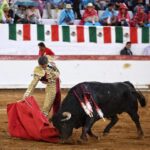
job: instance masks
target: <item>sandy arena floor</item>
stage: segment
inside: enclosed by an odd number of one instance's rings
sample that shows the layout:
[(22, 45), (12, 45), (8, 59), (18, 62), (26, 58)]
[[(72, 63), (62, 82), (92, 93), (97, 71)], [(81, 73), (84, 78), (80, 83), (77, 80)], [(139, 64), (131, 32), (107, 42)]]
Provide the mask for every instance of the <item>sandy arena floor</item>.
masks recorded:
[[(0, 150), (54, 150), (73, 150), (77, 149), (88, 150), (150, 150), (150, 92), (143, 92), (147, 100), (147, 105), (144, 109), (139, 106), (139, 113), (142, 127), (144, 131), (145, 135), (143, 139), (137, 139), (136, 129), (134, 124), (126, 113), (119, 116), (120, 120), (119, 121), (111, 131), (109, 135), (104, 137), (102, 136), (102, 132), (108, 121), (104, 122), (101, 120), (96, 123), (93, 127), (93, 131), (101, 138), (98, 141), (93, 139), (89, 138), (89, 141), (85, 144), (77, 145), (75, 145), (54, 144), (50, 143), (33, 141), (19, 139), (10, 137), (7, 131), (7, 123), (8, 125), (6, 110), (6, 105), (9, 103), (14, 102), (20, 99), (21, 99), (22, 96), (25, 90), (0, 90)], [(42, 106), (42, 102), (44, 98), (44, 90), (36, 90), (34, 93), (39, 105)], [(73, 139), (77, 139), (80, 137), (81, 129), (77, 129), (79, 130), (74, 130), (73, 135)], [(62, 89), (62, 94), (63, 98), (66, 94), (66, 91)]]

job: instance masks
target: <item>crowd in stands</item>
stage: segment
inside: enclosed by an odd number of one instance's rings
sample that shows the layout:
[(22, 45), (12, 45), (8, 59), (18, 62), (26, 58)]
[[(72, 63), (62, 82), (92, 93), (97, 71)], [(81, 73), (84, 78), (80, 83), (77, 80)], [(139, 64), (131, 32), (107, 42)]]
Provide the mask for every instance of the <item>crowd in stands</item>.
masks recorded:
[[(150, 1), (148, 0), (92, 0), (29, 0), (34, 2), (29, 5), (19, 5), (15, 2), (18, 1), (30, 1), (28, 0), (0, 0), (0, 23), (23, 23), (40, 24), (42, 23), (43, 9), (47, 9), (48, 19), (53, 19), (52, 16), (52, 10), (55, 10), (56, 15), (60, 9), (61, 11), (58, 17), (57, 18), (57, 23), (60, 25), (73, 25), (75, 20), (78, 19), (80, 20), (79, 24), (81, 25), (94, 26), (124, 26), (141, 27), (146, 26), (150, 27)], [(98, 12), (98, 11), (103, 11), (103, 12), (100, 16)], [(133, 16), (130, 15), (129, 12), (132, 12)], [(37, 5), (33, 5), (37, 3), (39, 4)], [(81, 13), (81, 10), (83, 10), (83, 13)]]

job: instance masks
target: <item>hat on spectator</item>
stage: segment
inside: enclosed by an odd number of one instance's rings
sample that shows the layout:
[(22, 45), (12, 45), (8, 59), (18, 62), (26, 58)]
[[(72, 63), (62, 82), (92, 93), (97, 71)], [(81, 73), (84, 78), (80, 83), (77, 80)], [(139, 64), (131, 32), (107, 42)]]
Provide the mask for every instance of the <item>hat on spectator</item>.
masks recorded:
[(95, 6), (91, 3), (89, 3), (88, 2), (87, 7), (93, 7)]
[(72, 8), (71, 4), (67, 3), (69, 4), (66, 4), (65, 8), (70, 9)]
[(120, 9), (128, 9), (128, 8), (125, 3), (124, 3), (120, 4), (119, 10)]

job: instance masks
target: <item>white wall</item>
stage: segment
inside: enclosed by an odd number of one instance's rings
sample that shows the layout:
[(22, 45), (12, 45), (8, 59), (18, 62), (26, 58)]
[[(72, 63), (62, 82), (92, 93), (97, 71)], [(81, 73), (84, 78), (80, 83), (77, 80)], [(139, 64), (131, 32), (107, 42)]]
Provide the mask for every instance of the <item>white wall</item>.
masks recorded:
[[(61, 87), (64, 88), (72, 87), (74, 85), (80, 82), (87, 81), (111, 82), (116, 82), (130, 80), (134, 85), (139, 86), (143, 86), (150, 85), (150, 60), (141, 61), (141, 60), (137, 61), (121, 60), (103, 60), (89, 61), (85, 60), (83, 61), (75, 60), (71, 61), (67, 60), (63, 61), (57, 60), (56, 63), (61, 73)], [(37, 61), (33, 60), (32, 61), (26, 60), (23, 61), (19, 60), (0, 60), (0, 88), (26, 88), (32, 79), (31, 75), (35, 66), (37, 65)], [(38, 87), (43, 87), (43, 85), (39, 83)]]
[[(108, 44), (98, 43), (87, 43), (89, 42), (84, 43), (80, 43), (72, 42), (74, 43), (62, 42), (57, 42), (45, 41), (46, 46), (50, 48), (54, 51), (56, 55), (118, 55), (120, 51), (124, 46), (127, 41), (129, 41), (129, 39), (127, 39), (123, 41), (125, 42), (123, 43), (112, 43)], [(36, 25), (32, 25), (31, 29), (33, 38), (32, 41), (21, 41), (23, 40), (15, 41), (9, 40), (8, 33), (8, 24), (0, 24), (0, 55), (37, 55), (38, 53), (38, 46), (37, 46), (40, 41), (37, 41), (36, 38)], [(141, 43), (137, 44), (132, 44), (132, 46), (131, 50), (132, 50), (134, 55), (142, 55), (143, 53), (144, 48), (148, 46), (150, 44), (146, 44)], [(139, 39), (141, 35), (142, 34), (138, 34)], [(114, 38), (115, 34), (111, 37)]]

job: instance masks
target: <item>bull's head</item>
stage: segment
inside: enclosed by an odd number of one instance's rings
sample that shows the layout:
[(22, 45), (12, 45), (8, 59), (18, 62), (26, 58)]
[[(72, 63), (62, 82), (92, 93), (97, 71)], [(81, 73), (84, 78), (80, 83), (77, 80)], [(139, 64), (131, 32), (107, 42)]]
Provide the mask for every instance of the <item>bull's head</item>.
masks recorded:
[(71, 119), (71, 115), (72, 116), (70, 112), (65, 112), (61, 113), (57, 113), (57, 114), (53, 116), (52, 121), (55, 127), (59, 130), (61, 138), (62, 139), (64, 140), (67, 139), (71, 136), (73, 130), (73, 126), (72, 122), (73, 123)]

